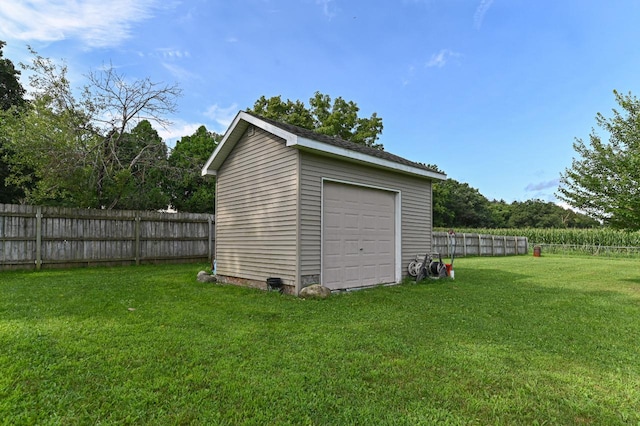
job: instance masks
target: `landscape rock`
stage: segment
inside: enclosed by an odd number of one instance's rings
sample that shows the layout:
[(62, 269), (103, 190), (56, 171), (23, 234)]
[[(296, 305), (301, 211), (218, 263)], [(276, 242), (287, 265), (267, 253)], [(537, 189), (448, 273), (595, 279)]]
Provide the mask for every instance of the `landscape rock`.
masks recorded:
[(217, 282), (217, 280), (215, 276), (210, 274), (205, 271), (200, 271), (197, 275), (197, 281), (202, 282)]
[(300, 298), (309, 299), (325, 299), (327, 298), (332, 294), (330, 289), (319, 284), (315, 284), (304, 288), (300, 291), (299, 296)]

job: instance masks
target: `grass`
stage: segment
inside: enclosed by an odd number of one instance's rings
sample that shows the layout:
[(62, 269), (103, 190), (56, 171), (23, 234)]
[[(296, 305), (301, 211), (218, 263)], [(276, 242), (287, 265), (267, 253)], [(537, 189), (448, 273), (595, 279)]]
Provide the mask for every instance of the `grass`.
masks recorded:
[(637, 260), (544, 256), (456, 259), (456, 279), (414, 283), (335, 295), (325, 301), (306, 301), (289, 296), (238, 287), (198, 283), (194, 277), (202, 265), (176, 265), (0, 273), (0, 424), (395, 424), (497, 424), (640, 424), (640, 271)]

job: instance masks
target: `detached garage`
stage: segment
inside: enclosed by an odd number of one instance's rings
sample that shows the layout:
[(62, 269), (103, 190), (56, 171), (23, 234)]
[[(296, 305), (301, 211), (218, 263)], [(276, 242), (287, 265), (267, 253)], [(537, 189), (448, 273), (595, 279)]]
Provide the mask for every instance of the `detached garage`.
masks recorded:
[(267, 278), (280, 277), (288, 293), (298, 294), (302, 288), (312, 284), (321, 284), (333, 290), (358, 288), (385, 283), (398, 283), (406, 274), (406, 266), (419, 253), (431, 250), (432, 181), (446, 176), (425, 166), (385, 152), (261, 117), (245, 112), (239, 112), (201, 172), (216, 176), (215, 254), (218, 280), (265, 288)]

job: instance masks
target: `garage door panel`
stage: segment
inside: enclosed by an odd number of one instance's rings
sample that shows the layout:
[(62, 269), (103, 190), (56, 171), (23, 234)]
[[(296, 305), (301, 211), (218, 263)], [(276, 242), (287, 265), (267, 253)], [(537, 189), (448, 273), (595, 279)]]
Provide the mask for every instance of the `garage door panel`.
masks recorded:
[(378, 246), (378, 242), (375, 240), (366, 240), (362, 242), (363, 255), (369, 255), (373, 254), (376, 255), (378, 254), (381, 247)]
[(323, 194), (323, 285), (333, 289), (338, 289), (371, 285), (395, 281), (395, 193), (350, 185), (333, 183), (325, 183)]
[(358, 256), (359, 254), (360, 245), (358, 240), (354, 240), (348, 239), (350, 240), (345, 240), (343, 245), (342, 248), (344, 249), (343, 254), (346, 256)]
[(350, 230), (359, 231), (359, 217), (357, 214), (353, 213), (345, 213), (343, 218), (344, 224), (344, 230)]
[(374, 231), (377, 229), (378, 225), (378, 216), (368, 215), (363, 215), (362, 218), (362, 229), (365, 230), (369, 230)]
[(394, 280), (395, 273), (395, 269), (394, 265), (390, 264), (386, 264), (388, 265), (379, 265), (379, 269), (378, 272), (379, 276), (383, 278), (383, 282), (393, 282)]
[(341, 282), (342, 280), (342, 268), (328, 268), (324, 270), (324, 276), (325, 274), (327, 280), (331, 282)]
[(326, 229), (338, 229), (340, 228), (341, 216), (339, 213), (327, 212), (324, 219)]
[(327, 253), (327, 256), (339, 256), (342, 244), (343, 243), (339, 240), (325, 240), (325, 249)]
[[(364, 265), (362, 269), (362, 279), (366, 281), (369, 281), (377, 278), (377, 267), (374, 265)], [(371, 283), (374, 284), (376, 283)]]

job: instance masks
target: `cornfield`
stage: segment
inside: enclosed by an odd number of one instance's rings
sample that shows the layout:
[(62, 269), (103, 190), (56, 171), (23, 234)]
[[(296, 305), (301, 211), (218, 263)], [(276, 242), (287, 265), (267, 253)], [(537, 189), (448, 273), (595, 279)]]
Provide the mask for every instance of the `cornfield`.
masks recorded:
[(596, 255), (640, 255), (640, 231), (632, 232), (603, 228), (579, 229), (548, 229), (526, 228), (502, 228), (500, 229), (454, 229), (458, 233), (464, 232), (496, 235), (517, 236), (523, 236), (528, 238), (530, 248), (537, 245), (542, 247), (544, 253), (584, 253)]

